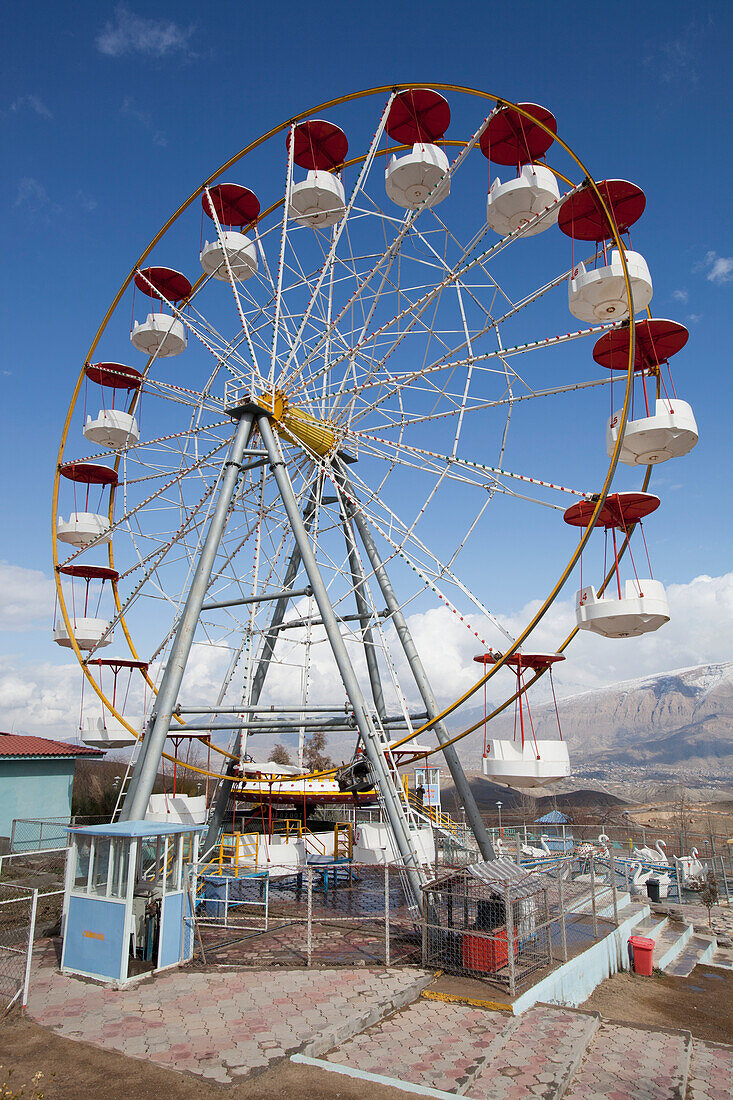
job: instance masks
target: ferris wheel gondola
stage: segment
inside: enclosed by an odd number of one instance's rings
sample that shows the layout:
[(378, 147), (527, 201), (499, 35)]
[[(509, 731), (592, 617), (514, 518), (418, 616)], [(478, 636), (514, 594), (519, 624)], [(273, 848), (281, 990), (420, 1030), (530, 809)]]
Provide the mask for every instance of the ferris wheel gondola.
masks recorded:
[(533, 103), (521, 103), (522, 110), (530, 115), (531, 120), (510, 105), (497, 111), (482, 135), (480, 145), (482, 153), (492, 162), (517, 167), (517, 177), (503, 182), (497, 176), (490, 187), (487, 202), (487, 221), (491, 228), (502, 236), (506, 236), (549, 208), (549, 214), (526, 229), (525, 236), (532, 236), (545, 231), (557, 222), (560, 194), (556, 176), (546, 164), (539, 163), (539, 158), (546, 155), (552, 144), (557, 127), (555, 117), (545, 108)]
[[(629, 317), (629, 299), (626, 288), (627, 272), (631, 288), (631, 302), (634, 314), (649, 306), (653, 291), (652, 279), (645, 258), (638, 252), (625, 248), (623, 263), (619, 250), (607, 248), (615, 227), (620, 234), (626, 233), (641, 216), (645, 208), (646, 198), (641, 188), (624, 180), (611, 179), (599, 182), (596, 190), (588, 185), (582, 187), (565, 201), (559, 214), (558, 227), (574, 240), (596, 242), (596, 254), (590, 265), (582, 262), (574, 266), (568, 284), (568, 305), (571, 313), (581, 321), (590, 322), (605, 320), (619, 321)], [(615, 218), (613, 227), (606, 210)]]
[[(689, 333), (685, 326), (670, 320), (656, 318), (642, 320), (636, 325), (634, 369), (641, 379), (646, 416), (639, 418), (633, 417), (627, 421), (619, 460), (628, 465), (653, 465), (689, 453), (698, 441), (698, 429), (691, 406), (677, 397), (668, 364), (669, 359), (686, 345)], [(629, 357), (630, 333), (626, 326), (606, 332), (597, 342), (593, 351), (595, 361), (611, 370), (624, 369)], [(617, 409), (608, 420), (606, 434), (606, 452), (611, 455), (615, 449), (621, 416)], [(647, 378), (658, 379), (657, 397), (650, 400), (647, 388)], [(669, 390), (663, 379), (661, 369), (665, 363), (668, 367)]]
[[(566, 659), (561, 653), (526, 653), (518, 651), (506, 659), (505, 664), (515, 673), (517, 688), (514, 736), (512, 740), (488, 737), (486, 723), (484, 727), (484, 745), (482, 761), (483, 775), (495, 782), (518, 788), (541, 788), (569, 777), (570, 767), (568, 748), (562, 737), (558, 708), (553, 689), (553, 700), (559, 735), (559, 739), (537, 739), (524, 678), (526, 674), (549, 671), (551, 680), (553, 665)], [(502, 655), (491, 651), (474, 657), (474, 661), (485, 666), (498, 663)]]
[[(664, 585), (651, 577), (640, 579), (631, 555), (634, 577), (626, 580), (622, 588), (616, 532), (621, 530), (627, 537), (632, 526), (642, 524), (643, 519), (659, 507), (660, 498), (652, 494), (641, 492), (620, 492), (608, 496), (596, 520), (596, 526), (604, 530), (606, 539), (611, 531), (613, 547), (613, 569), (616, 591), (597, 592), (593, 585), (583, 586), (581, 573), (581, 588), (576, 597), (576, 613), (578, 626), (610, 638), (634, 637), (657, 630), (670, 619), (669, 608)], [(583, 501), (569, 507), (563, 517), (570, 526), (587, 527), (593, 517), (594, 505), (593, 501)]]

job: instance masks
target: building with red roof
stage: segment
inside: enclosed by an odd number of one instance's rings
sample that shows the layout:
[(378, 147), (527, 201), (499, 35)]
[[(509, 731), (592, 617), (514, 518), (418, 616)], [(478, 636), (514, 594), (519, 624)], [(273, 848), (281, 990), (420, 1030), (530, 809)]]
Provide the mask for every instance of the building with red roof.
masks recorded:
[(60, 840), (65, 845), (65, 832), (60, 828), (46, 830), (45, 838), (41, 838), (39, 825), (29, 823), (40, 821), (65, 823), (70, 822), (75, 765), (78, 758), (99, 758), (104, 755), (100, 750), (41, 737), (0, 732), (0, 845), (9, 844), (14, 820), (29, 822), (28, 827), (16, 827), (17, 839), (14, 850), (22, 850), (39, 846), (57, 846)]

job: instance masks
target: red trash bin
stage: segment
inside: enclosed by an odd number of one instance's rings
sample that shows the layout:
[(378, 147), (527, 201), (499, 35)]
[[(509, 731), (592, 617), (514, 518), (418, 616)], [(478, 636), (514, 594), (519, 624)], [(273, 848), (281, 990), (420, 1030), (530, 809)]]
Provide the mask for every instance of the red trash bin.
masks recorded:
[(633, 950), (633, 963), (634, 971), (639, 974), (645, 976), (651, 976), (653, 967), (653, 951), (656, 943), (653, 939), (637, 936), (631, 936), (629, 940)]

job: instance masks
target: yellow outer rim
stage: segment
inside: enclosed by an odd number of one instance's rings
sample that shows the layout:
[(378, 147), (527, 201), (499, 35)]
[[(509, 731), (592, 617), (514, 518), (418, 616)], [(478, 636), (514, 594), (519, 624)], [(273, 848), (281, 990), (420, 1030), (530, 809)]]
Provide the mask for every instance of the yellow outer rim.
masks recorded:
[[(496, 673), (536, 627), (557, 597), (575, 566), (593, 530), (610, 488), (618, 463), (629, 411), (634, 377), (635, 329), (630, 282), (623, 244), (614, 218), (587, 167), (564, 140), (516, 103), (490, 92), (455, 84), (410, 82), (369, 88), (324, 102), (294, 116), (260, 136), (226, 161), (193, 192), (164, 224), (135, 262), (107, 310), (88, 349), (73, 392), (61, 436), (53, 485), (51, 526), (52, 556), (58, 604), (74, 652), (90, 685), (111, 713), (139, 740), (139, 735), (111, 705), (92, 676), (74, 636), (60, 580), (56, 528), (61, 465), (74, 411), (85, 375), (85, 370), (104, 331), (136, 271), (180, 215), (220, 176), (250, 152), (285, 129), (315, 113), (377, 94), (389, 94), (413, 88), (430, 88), (459, 93), (491, 101), (498, 107), (509, 106), (550, 134), (579, 167), (586, 181), (592, 188), (613, 231), (613, 240), (621, 258), (629, 308), (630, 338), (625, 397), (617, 441), (593, 515), (565, 569), (538, 611), (514, 643), (490, 669), (472, 687), (434, 718), (398, 743), (402, 744), (429, 730), (456, 710)], [(119, 621), (133, 657), (139, 659), (123, 615)], [(219, 773), (211, 773), (178, 760), (179, 765), (197, 773), (220, 777)], [(121, 607), (116, 581), (112, 585), (117, 610)], [(576, 627), (562, 645), (563, 650), (577, 633)], [(109, 562), (113, 566), (113, 549), (111, 541), (108, 548)], [(110, 492), (110, 519), (113, 511), (114, 488)], [(217, 752), (231, 759), (231, 754), (212, 745)], [(648, 485), (652, 469), (648, 467), (644, 485)], [(172, 761), (173, 757), (163, 752), (163, 758)], [(153, 691), (154, 687), (146, 673), (146, 678)], [(500, 710), (509, 705), (511, 697)]]

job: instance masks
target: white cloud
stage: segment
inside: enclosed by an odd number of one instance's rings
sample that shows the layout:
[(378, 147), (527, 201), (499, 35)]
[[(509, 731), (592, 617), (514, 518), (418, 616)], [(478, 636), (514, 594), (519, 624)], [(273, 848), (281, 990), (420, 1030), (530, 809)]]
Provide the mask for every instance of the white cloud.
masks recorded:
[(97, 207), (97, 200), (91, 195), (80, 189), (77, 191), (76, 196), (77, 201), (83, 210), (89, 213), (94, 211)]
[(689, 298), (689, 294), (687, 290), (683, 289), (677, 289), (673, 291), (672, 296), (674, 300), (684, 304), (688, 302)]
[(41, 98), (34, 94), (29, 94), (17, 97), (11, 104), (9, 108), (9, 113), (17, 113), (25, 110), (29, 110), (42, 117), (50, 120), (54, 117), (52, 112)]
[(23, 207), (32, 211), (48, 211), (49, 199), (46, 187), (33, 177), (23, 177), (18, 181), (15, 203), (15, 207)]
[(708, 251), (703, 261), (696, 266), (695, 270), (705, 271), (707, 280), (716, 284), (721, 285), (733, 280), (733, 257), (724, 257), (720, 256), (714, 251)]
[(24, 631), (44, 627), (50, 628), (53, 611), (54, 591), (53, 581), (40, 571), (29, 569), (0, 561), (0, 630)]
[(168, 142), (166, 135), (161, 131), (156, 128), (152, 116), (149, 112), (142, 110), (137, 107), (133, 98), (128, 96), (124, 99), (120, 109), (121, 114), (134, 120), (139, 123), (147, 130), (151, 132), (153, 144), (162, 147), (167, 146)]
[(186, 55), (190, 53), (189, 41), (194, 32), (194, 26), (184, 27), (171, 20), (151, 18), (135, 14), (125, 4), (120, 4), (115, 9), (114, 18), (108, 21), (96, 39), (97, 49), (104, 55), (114, 57), (137, 53), (154, 57), (165, 57), (176, 53)]
[(76, 737), (78, 733), (81, 672), (77, 664), (54, 665), (49, 662), (25, 665), (3, 656), (0, 660), (0, 729), (6, 732), (15, 732), (46, 736), (63, 740)]
[[(733, 649), (733, 572), (719, 577), (701, 575), (684, 584), (668, 585), (671, 621), (655, 633), (638, 638), (614, 641), (580, 631), (566, 651), (566, 661), (556, 667), (555, 679), (559, 698), (626, 680), (695, 665), (729, 660)], [(74, 736), (78, 726), (82, 675), (76, 663), (26, 662), (0, 657), (0, 727), (61, 738)], [(472, 660), (478, 650), (476, 639), (446, 607), (440, 607), (409, 616), (409, 623), (439, 703), (446, 705), (477, 681), (480, 669)], [(50, 631), (53, 596), (51, 581), (38, 571), (0, 563), (0, 625), (13, 630), (42, 627), (49, 631), (43, 652), (53, 653)], [(189, 705), (213, 703), (228, 662), (228, 651), (216, 645), (195, 644), (184, 680), (183, 703)], [(263, 702), (295, 703), (300, 701), (300, 671), (293, 666), (303, 655), (293, 630), (290, 647), (280, 652), (268, 675)], [(573, 592), (554, 604), (525, 646), (525, 650), (554, 651), (575, 624)], [(312, 679), (308, 702), (339, 704), (346, 697), (328, 646), (324, 642), (312, 648)], [(394, 633), (388, 631), (398, 675), (411, 709), (423, 709)], [(488, 700), (504, 700), (511, 687), (510, 673), (502, 669), (488, 685)], [(504, 619), (504, 625), (516, 635), (539, 606), (535, 600)], [(126, 708), (129, 716), (143, 713), (142, 679), (135, 673)], [(366, 671), (362, 650), (349, 643), (358, 677), (366, 685)], [(85, 714), (92, 714), (101, 706), (88, 686), (85, 690)], [(399, 703), (383, 668), (388, 707), (392, 713)], [(545, 678), (536, 689), (537, 703), (548, 697), (549, 684)], [(474, 708), (483, 702), (483, 692), (479, 689), (466, 706)], [(460, 710), (450, 722), (458, 728), (462, 718)]]
[[(566, 661), (556, 667), (555, 680), (559, 693), (565, 696), (637, 677), (704, 663), (729, 660), (733, 649), (733, 572), (720, 577), (698, 576), (688, 583), (669, 585), (667, 589), (671, 615), (670, 622), (655, 632), (638, 638), (609, 640), (584, 631), (579, 632), (565, 652)], [(446, 608), (435, 609), (430, 630), (426, 634), (422, 617), (413, 616), (411, 623), (420, 652), (432, 653), (431, 677), (436, 694), (446, 701), (455, 697), (478, 678), (472, 659), (476, 651), (476, 645)], [(523, 648), (527, 651), (553, 651), (575, 626), (574, 599), (565, 599), (554, 604)], [(535, 601), (504, 621), (504, 625), (515, 635), (538, 608)], [(489, 684), (490, 697), (506, 696), (510, 673), (500, 672)], [(472, 706), (480, 702), (478, 695), (472, 701)], [(501, 676), (504, 688), (496, 687)]]

